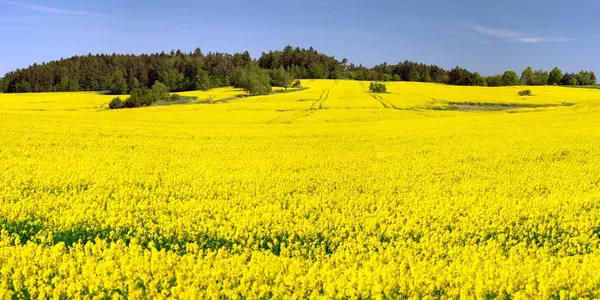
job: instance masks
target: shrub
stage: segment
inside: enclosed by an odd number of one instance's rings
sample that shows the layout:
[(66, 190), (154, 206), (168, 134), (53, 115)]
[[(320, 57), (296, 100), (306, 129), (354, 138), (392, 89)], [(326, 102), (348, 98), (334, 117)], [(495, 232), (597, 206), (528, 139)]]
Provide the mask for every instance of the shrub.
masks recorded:
[(369, 90), (373, 93), (385, 93), (387, 90), (387, 88), (385, 84), (381, 82), (371, 82), (370, 85)]
[(109, 108), (112, 109), (119, 109), (123, 108), (123, 103), (120, 97), (115, 97), (117, 98), (112, 99), (110, 103), (109, 104)]
[(140, 100), (136, 97), (132, 96), (126, 100), (123, 104), (123, 107), (126, 108), (133, 108), (141, 106), (138, 100)]
[(518, 95), (521, 96), (532, 96), (532, 91), (528, 89), (526, 90), (522, 90), (518, 92)]
[(170, 100), (172, 101), (176, 101), (183, 100), (183, 97), (181, 95), (177, 94), (173, 94), (170, 96)]
[(293, 82), (292, 87), (293, 88), (301, 88), (302, 86), (301, 81), (299, 80), (297, 80)]

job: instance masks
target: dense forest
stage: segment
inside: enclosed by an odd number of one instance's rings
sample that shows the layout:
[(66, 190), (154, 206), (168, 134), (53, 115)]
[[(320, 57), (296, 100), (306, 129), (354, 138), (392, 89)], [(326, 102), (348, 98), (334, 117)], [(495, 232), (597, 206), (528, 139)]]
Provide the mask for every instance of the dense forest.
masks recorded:
[(264, 52), (259, 59), (252, 59), (248, 52), (231, 54), (221, 53), (203, 53), (200, 49), (187, 53), (178, 50), (165, 53), (134, 55), (103, 54), (80, 56), (39, 64), (7, 73), (0, 81), (0, 91), (7, 93), (36, 92), (91, 91), (108, 91), (114, 94), (124, 94), (139, 88), (151, 88), (158, 82), (164, 84), (170, 92), (207, 89), (240, 84), (240, 76), (247, 79), (252, 77), (263, 78), (269, 74), (272, 83), (279, 78), (326, 79), (347, 79), (377, 81), (408, 81), (431, 82), (455, 85), (478, 86), (538, 85), (596, 85), (596, 78), (594, 72), (564, 73), (557, 68), (550, 71), (525, 69), (520, 76), (515, 71), (508, 71), (502, 74), (486, 77), (474, 72), (458, 67), (451, 70), (446, 70), (437, 66), (406, 61), (393, 65), (386, 63), (369, 68), (361, 65), (355, 65), (318, 52), (312, 48), (304, 49), (287, 46), (281, 51)]

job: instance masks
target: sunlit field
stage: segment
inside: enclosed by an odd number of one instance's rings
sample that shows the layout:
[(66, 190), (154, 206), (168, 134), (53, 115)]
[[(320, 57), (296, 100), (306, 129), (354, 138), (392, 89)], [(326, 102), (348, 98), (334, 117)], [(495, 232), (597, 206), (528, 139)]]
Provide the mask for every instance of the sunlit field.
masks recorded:
[(136, 298), (336, 298), (599, 298), (600, 290), (600, 90), (559, 87), (531, 87), (533, 97), (517, 96), (522, 87), (482, 88), (405, 82), (387, 83), (388, 94), (369, 94), (367, 81), (303, 80), (304, 90), (239, 99), (243, 91), (230, 88), (181, 94), (198, 98), (187, 104), (116, 110), (106, 108), (113, 97), (91, 93), (0, 94), (0, 297)]

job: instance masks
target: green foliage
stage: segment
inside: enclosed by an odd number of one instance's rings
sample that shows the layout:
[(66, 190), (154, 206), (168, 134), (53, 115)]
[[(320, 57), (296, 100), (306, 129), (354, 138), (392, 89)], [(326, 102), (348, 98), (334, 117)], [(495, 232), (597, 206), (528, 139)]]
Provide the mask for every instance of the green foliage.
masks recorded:
[(0, 78), (0, 93), (6, 93), (7, 91), (7, 82), (4, 78)]
[(135, 89), (139, 89), (140, 88), (140, 84), (138, 79), (134, 77), (131, 77), (129, 85), (130, 91)]
[(153, 102), (160, 101), (166, 101), (170, 99), (169, 91), (166, 85), (162, 83), (158, 80), (152, 87), (152, 97)]
[(24, 80), (16, 83), (15, 88), (15, 89), (17, 93), (28, 93), (33, 91), (31, 84), (29, 81)]
[(422, 72), (419, 81), (422, 82), (430, 82), (432, 81), (431, 74), (430, 76), (429, 72)]
[(108, 89), (111, 94), (115, 95), (119, 95), (126, 94), (128, 90), (128, 86), (123, 74), (120, 70), (116, 70), (118, 71), (114, 71), (108, 80)]
[(531, 79), (530, 85), (536, 85), (538, 86), (545, 85), (548, 83), (549, 79), (549, 73), (546, 71), (541, 70), (537, 70), (533, 72)]
[(272, 70), (270, 74), (271, 78), (270, 84), (273, 86), (280, 87), (284, 87), (286, 90), (292, 84), (293, 80), (293, 78), (289, 72), (285, 70), (283, 66), (275, 70)]
[(309, 65), (308, 69), (308, 73), (310, 77), (310, 78), (319, 79), (326, 79), (329, 77), (329, 73), (326, 68), (324, 64), (314, 63)]
[(479, 73), (475, 72), (473, 75), (473, 85), (478, 86), (487, 86), (487, 82), (486, 82), (485, 78), (482, 77)]
[(115, 97), (117, 98), (112, 99), (110, 103), (109, 104), (109, 108), (112, 109), (119, 109), (123, 108), (124, 104), (122, 101), (120, 97)]
[(170, 68), (160, 74), (159, 81), (164, 83), (167, 87), (169, 91), (180, 91), (185, 90), (184, 85), (185, 87), (185, 78), (184, 74), (175, 69)]
[(292, 84), (292, 88), (301, 88), (302, 86), (302, 84), (300, 80), (295, 80)]
[(202, 70), (198, 70), (198, 73), (195, 75), (194, 80), (194, 85), (192, 89), (193, 90), (208, 90), (212, 88), (212, 83), (209, 75), (207, 71)]
[(551, 85), (555, 85), (559, 84), (563, 76), (563, 72), (557, 67), (556, 67), (549, 73), (548, 84)]
[(458, 67), (456, 67), (450, 71), (448, 75), (449, 78), (448, 83), (452, 85), (470, 86), (477, 85), (482, 86), (486, 86), (487, 84), (484, 78), (480, 74), (476, 72), (472, 73), (465, 69)]
[(486, 79), (487, 86), (490, 87), (498, 87), (503, 86), (502, 77), (502, 75), (500, 74), (498, 75), (488, 76)]
[(578, 83), (578, 85), (590, 86), (591, 85), (596, 85), (596, 78), (594, 73), (590, 71), (580, 71), (576, 76)]
[(588, 71), (581, 71), (577, 74), (569, 73), (565, 73), (559, 83), (559, 84), (564, 85), (580, 85), (587, 86), (596, 85), (597, 81), (596, 77), (594, 72)]
[(518, 76), (516, 72), (512, 71), (506, 71), (502, 76), (501, 80), (503, 86), (514, 86), (519, 85), (520, 81)]
[(378, 82), (371, 82), (369, 88), (370, 92), (375, 93), (383, 93), (387, 92), (387, 88), (385, 84), (386, 83)]
[(238, 67), (235, 72), (233, 80), (235, 87), (243, 89), (250, 95), (266, 95), (272, 93), (272, 88), (270, 84), (271, 78), (269, 74), (266, 70), (262, 69), (257, 65), (251, 64), (244, 68)]
[(573, 86), (578, 85), (578, 81), (576, 77), (575, 79), (574, 77), (572, 78), (568, 81), (568, 85), (572, 85)]
[(130, 108), (143, 107), (152, 105), (158, 101), (165, 101), (172, 100), (167, 89), (166, 85), (162, 84), (162, 83), (158, 81), (154, 84), (152, 89), (148, 89), (144, 87), (135, 89), (132, 90), (129, 98), (125, 102), (122, 107), (125, 108)]
[(528, 89), (526, 90), (522, 90), (518, 92), (518, 95), (521, 96), (532, 96), (532, 91)]
[(70, 81), (68, 76), (64, 76), (62, 77), (61, 77), (59, 85), (56, 87), (56, 91), (59, 92), (68, 92), (69, 90), (69, 83)]
[(521, 75), (520, 82), (523, 85), (533, 85), (533, 72), (532, 68), (528, 66), (522, 73)]

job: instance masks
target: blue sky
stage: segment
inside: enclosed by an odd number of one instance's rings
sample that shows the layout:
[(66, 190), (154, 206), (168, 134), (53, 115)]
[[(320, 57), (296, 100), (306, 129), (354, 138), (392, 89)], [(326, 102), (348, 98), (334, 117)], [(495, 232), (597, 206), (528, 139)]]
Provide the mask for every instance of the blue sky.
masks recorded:
[(212, 1), (172, 0), (106, 0), (100, 1), (60, 0), (0, 0), (0, 76), (13, 69), (77, 54), (98, 53), (144, 53), (181, 49), (189, 52), (199, 46), (204, 52), (213, 51), (232, 52), (248, 50), (255, 58), (263, 51), (282, 48), (288, 44), (304, 47), (313, 46), (318, 50), (358, 64), (372, 65), (383, 62), (394, 63), (405, 60), (410, 60), (433, 64), (448, 68), (458, 65), (488, 75), (511, 69), (519, 72), (530, 64), (535, 69), (550, 69), (555, 66), (571, 72), (586, 69), (600, 73), (600, 60), (596, 58), (600, 49), (600, 0), (489, 0), (350, 1), (332, 0), (259, 0), (253, 1), (231, 0)]

